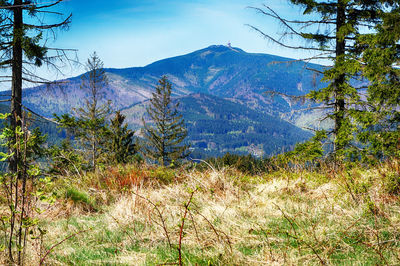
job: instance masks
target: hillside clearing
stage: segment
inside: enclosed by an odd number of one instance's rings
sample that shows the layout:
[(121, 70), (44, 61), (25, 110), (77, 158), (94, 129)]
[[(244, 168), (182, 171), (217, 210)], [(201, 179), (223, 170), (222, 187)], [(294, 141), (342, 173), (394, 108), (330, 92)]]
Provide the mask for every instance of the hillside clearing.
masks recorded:
[[(170, 265), (178, 262), (180, 229), (184, 218), (181, 242), (181, 252), (184, 265), (236, 265), (359, 264), (400, 264), (400, 231), (400, 206), (398, 197), (384, 193), (385, 187), (382, 171), (391, 172), (386, 168), (367, 170), (355, 170), (333, 177), (326, 174), (306, 172), (289, 173), (281, 171), (259, 176), (249, 176), (232, 169), (226, 168), (217, 171), (175, 171), (170, 184), (164, 185), (154, 181), (161, 173), (156, 174), (153, 180), (138, 179), (132, 188), (121, 191), (115, 186), (106, 190), (94, 185), (103, 182), (106, 174), (113, 174), (110, 170), (99, 175), (97, 180), (92, 176), (82, 180), (79, 189), (94, 201), (85, 203), (83, 199), (60, 199), (41, 217), (47, 231), (43, 241), (42, 258), (45, 250), (53, 248), (46, 259), (48, 265)], [(95, 201), (110, 202), (95, 211), (87, 206)], [(31, 252), (32, 263), (39, 261), (39, 255)], [(123, 170), (137, 177), (141, 170)], [(115, 175), (116, 181), (126, 175)]]

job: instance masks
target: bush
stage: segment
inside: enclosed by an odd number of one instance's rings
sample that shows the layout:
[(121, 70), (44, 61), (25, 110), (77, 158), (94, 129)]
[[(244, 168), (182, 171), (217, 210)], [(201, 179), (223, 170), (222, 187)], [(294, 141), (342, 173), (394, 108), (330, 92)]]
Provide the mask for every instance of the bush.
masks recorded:
[(149, 177), (155, 179), (160, 182), (164, 184), (168, 184), (172, 183), (175, 178), (175, 171), (169, 168), (165, 167), (158, 167), (155, 169), (150, 171)]
[(391, 172), (387, 174), (386, 175), (384, 180), (384, 184), (383, 184), (385, 191), (386, 192), (393, 195), (399, 195), (400, 193), (400, 174), (395, 172)]
[(66, 139), (61, 142), (61, 144), (52, 146), (47, 150), (47, 154), (49, 158), (50, 164), (49, 162), (48, 172), (51, 174), (68, 176), (72, 174), (78, 174), (83, 171), (88, 170), (88, 165), (86, 160), (81, 154), (77, 153), (70, 140)]
[(66, 198), (69, 199), (70, 199), (76, 203), (80, 203), (83, 204), (91, 210), (97, 210), (96, 206), (95, 208), (95, 203), (93, 199), (91, 198), (89, 194), (84, 191), (82, 191), (77, 188), (73, 186), (70, 187), (66, 189)]
[(213, 158), (207, 160), (208, 163), (218, 166), (228, 166), (233, 167), (243, 173), (255, 175), (255, 174), (259, 174), (264, 172), (268, 172), (270, 168), (270, 161), (267, 159), (260, 159), (255, 157), (251, 155), (241, 155), (226, 153), (223, 157)]

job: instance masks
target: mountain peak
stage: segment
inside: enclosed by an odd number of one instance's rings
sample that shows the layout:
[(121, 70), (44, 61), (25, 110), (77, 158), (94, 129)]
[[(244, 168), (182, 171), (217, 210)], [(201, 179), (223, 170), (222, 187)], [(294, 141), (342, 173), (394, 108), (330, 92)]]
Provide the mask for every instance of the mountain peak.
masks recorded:
[(241, 49), (236, 47), (232, 47), (230, 43), (227, 44), (229, 45), (212, 45), (202, 50), (206, 50), (214, 52), (223, 52), (232, 51), (242, 53), (246, 53)]

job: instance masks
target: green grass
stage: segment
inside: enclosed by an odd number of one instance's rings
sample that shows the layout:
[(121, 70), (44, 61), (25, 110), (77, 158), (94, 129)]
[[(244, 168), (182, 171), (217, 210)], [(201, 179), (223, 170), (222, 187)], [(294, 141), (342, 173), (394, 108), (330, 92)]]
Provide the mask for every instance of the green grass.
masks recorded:
[[(114, 195), (115, 201), (101, 208), (101, 212), (87, 212), (76, 207), (80, 212), (54, 221), (48, 220), (44, 225), (48, 231), (44, 244), (47, 249), (60, 242), (46, 261), (51, 265), (133, 265), (156, 265), (178, 262), (179, 227), (181, 223), (190, 191), (196, 190), (185, 220), (182, 243), (183, 265), (318, 265), (322, 262), (335, 265), (400, 265), (400, 202), (396, 196), (382, 189), (382, 178), (379, 171), (358, 169), (331, 179), (322, 173), (302, 172), (291, 173), (283, 171), (260, 175), (243, 174), (230, 168), (224, 168), (218, 171), (198, 171), (194, 170), (169, 172), (158, 170), (177, 180), (168, 184), (134, 188), (132, 193), (125, 191)], [(67, 190), (67, 198), (78, 204), (88, 204), (92, 202), (90, 194), (76, 188)], [(88, 230), (64, 241), (66, 237), (84, 230)], [(164, 230), (168, 231), (172, 248), (168, 243)], [(136, 193), (147, 199), (139, 198)]]
[(96, 206), (95, 202), (90, 196), (87, 192), (81, 190), (73, 186), (72, 186), (66, 189), (65, 196), (67, 199), (70, 199), (76, 203), (81, 204), (83, 204), (90, 208), (94, 210), (96, 210)]

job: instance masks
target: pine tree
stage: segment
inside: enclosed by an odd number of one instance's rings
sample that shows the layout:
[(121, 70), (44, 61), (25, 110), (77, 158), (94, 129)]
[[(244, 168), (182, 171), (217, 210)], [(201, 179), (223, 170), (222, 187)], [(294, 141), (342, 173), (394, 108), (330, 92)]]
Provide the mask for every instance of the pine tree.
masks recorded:
[(114, 118), (111, 119), (110, 130), (110, 141), (108, 149), (110, 153), (112, 161), (118, 163), (125, 163), (129, 162), (133, 155), (137, 154), (137, 146), (134, 142), (134, 131), (127, 129), (128, 124), (123, 125), (126, 117), (118, 111), (115, 114)]
[[(68, 59), (65, 49), (60, 49), (48, 47), (49, 40), (43, 37), (45, 32), (52, 31), (54, 37), (56, 28), (65, 28), (69, 25), (72, 15), (67, 16), (58, 23), (45, 24), (45, 18), (55, 14), (60, 15), (61, 13), (55, 11), (54, 8), (65, 0), (60, 0), (51, 2), (45, 1), (0, 0), (0, 31), (1, 35), (0, 44), (1, 53), (0, 58), (0, 69), (11, 69), (11, 76), (2, 76), (4, 82), (11, 82), (11, 110), (10, 123), (13, 130), (22, 127), (22, 111), (23, 107), (22, 92), (23, 81), (32, 84), (43, 83), (49, 83), (49, 81), (34, 74), (34, 69), (45, 64), (48, 66), (57, 68), (57, 59), (64, 63)], [(9, 170), (14, 173), (18, 173), (18, 163), (23, 159), (11, 148), (13, 155), (9, 161)], [(15, 142), (16, 136), (13, 137)]]
[(144, 148), (144, 155), (150, 159), (164, 166), (168, 166), (174, 161), (186, 158), (189, 154), (189, 146), (181, 144), (187, 136), (187, 131), (182, 115), (178, 114), (177, 110), (179, 103), (173, 104), (171, 97), (172, 86), (165, 75), (159, 81), (159, 85), (155, 88), (156, 92), (152, 94), (149, 107), (147, 109), (147, 113), (154, 124), (152, 127), (143, 120), (144, 130), (144, 136), (147, 142), (146, 146)]
[[(323, 103), (329, 117), (334, 123), (333, 130), (329, 133), (334, 135), (334, 154), (338, 161), (338, 156), (345, 154), (352, 143), (357, 127), (358, 111), (365, 109), (366, 104), (359, 93), (366, 89), (362, 86), (355, 86), (355, 80), (365, 81), (361, 75), (363, 66), (361, 56), (366, 47), (362, 45), (357, 45), (359, 40), (366, 34), (364, 29), (368, 27), (372, 28), (382, 20), (382, 16), (395, 1), (374, 0), (370, 1), (350, 0), (321, 1), (315, 0), (289, 0), (292, 4), (300, 6), (304, 10), (303, 15), (313, 15), (310, 20), (290, 20), (281, 17), (269, 7), (255, 9), (263, 14), (274, 18), (281, 22), (288, 31), (283, 35), (297, 36), (309, 42), (308, 46), (297, 46), (289, 45), (280, 40), (277, 40), (255, 27), (251, 27), (259, 32), (267, 39), (288, 48), (320, 52), (311, 59), (323, 59), (332, 61), (333, 66), (327, 67), (322, 72), (315, 70), (324, 76), (322, 80), (330, 84), (324, 88), (314, 90), (305, 97), (317, 102)], [(314, 19), (315, 14), (318, 18)]]
[[(359, 40), (358, 45), (365, 48), (362, 57), (363, 62), (369, 62), (363, 66), (363, 73), (369, 82), (368, 91), (368, 105), (363, 111), (358, 113), (362, 126), (359, 133), (359, 140), (369, 148), (365, 151), (365, 155), (372, 155), (375, 160), (390, 157), (400, 157), (400, 54), (400, 27), (399, 23), (400, 19), (400, 1), (398, 1), (391, 6), (387, 6), (386, 12), (381, 15), (381, 21), (375, 26), (376, 34), (366, 34)], [(371, 158), (371, 156), (366, 156), (363, 158)]]
[(81, 85), (81, 89), (85, 91), (88, 95), (83, 106), (74, 110), (77, 116), (73, 117), (68, 114), (63, 115), (60, 117), (56, 116), (56, 118), (62, 127), (72, 130), (74, 134), (80, 141), (80, 146), (89, 152), (90, 156), (90, 165), (95, 171), (96, 169), (97, 162), (105, 147), (109, 130), (105, 120), (110, 113), (110, 102), (104, 103), (105, 94), (105, 90), (108, 83), (107, 77), (102, 62), (95, 52), (90, 57), (86, 63), (87, 73), (82, 76)]
[[(28, 131), (28, 125), (22, 109), (27, 109), (23, 104), (22, 88), (24, 83), (32, 84), (49, 83), (49, 81), (34, 74), (36, 69), (43, 65), (54, 67), (59, 70), (57, 63), (69, 61), (66, 50), (49, 47), (50, 39), (44, 36), (55, 36), (56, 29), (68, 27), (72, 14), (56, 23), (46, 23), (51, 15), (63, 16), (60, 12), (56, 10), (56, 6), (65, 0), (47, 1), (0, 0), (0, 69), (12, 75), (1, 76), (1, 82), (10, 82), (11, 98), (6, 100), (11, 102), (9, 119), (10, 127), (2, 133), (8, 131), (7, 136), (10, 156), (5, 157), (9, 163), (9, 173), (3, 176), (2, 182), (8, 185), (3, 187), (2, 195), (9, 195), (8, 202), (10, 216), (4, 220), (6, 242), (8, 253), (8, 265), (24, 265), (27, 238), (34, 224), (30, 212), (34, 200), (32, 196), (36, 195), (32, 190), (37, 182), (33, 182), (29, 185), (29, 179), (40, 180), (35, 172), (39, 173), (38, 169), (33, 165), (33, 161), (28, 160), (28, 150), (32, 148), (32, 153), (41, 156), (42, 152), (38, 147), (44, 140), (38, 130)], [(53, 34), (45, 34), (49, 30)], [(52, 18), (52, 22), (57, 21)]]

